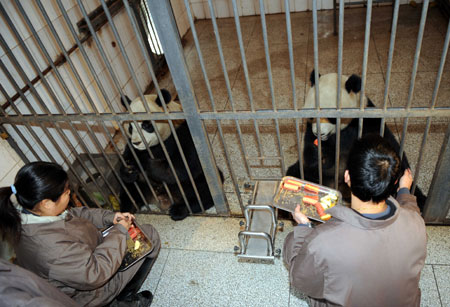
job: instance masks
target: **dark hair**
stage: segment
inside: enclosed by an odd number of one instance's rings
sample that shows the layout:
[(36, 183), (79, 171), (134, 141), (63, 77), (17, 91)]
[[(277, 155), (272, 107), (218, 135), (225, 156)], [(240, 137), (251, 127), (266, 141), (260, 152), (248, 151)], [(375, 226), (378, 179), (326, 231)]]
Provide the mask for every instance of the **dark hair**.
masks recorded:
[[(14, 187), (16, 191), (15, 195), (19, 204), (26, 209), (31, 210), (41, 201), (45, 199), (49, 199), (56, 202), (65, 190), (68, 180), (68, 176), (65, 170), (58, 164), (47, 162), (32, 162), (22, 167), (17, 174), (15, 178)], [(12, 187), (4, 187), (0, 189), (0, 230), (3, 241), (6, 239), (12, 243), (20, 238), (21, 228), (21, 221), (20, 214), (13, 205), (10, 198), (13, 193)]]
[(375, 134), (369, 134), (360, 139), (356, 140), (353, 144), (348, 158), (347, 167), (350, 176), (352, 193), (362, 201), (372, 201), (376, 203), (386, 200), (394, 191), (395, 184), (400, 174), (400, 161), (398, 155), (389, 142), (380, 136)]

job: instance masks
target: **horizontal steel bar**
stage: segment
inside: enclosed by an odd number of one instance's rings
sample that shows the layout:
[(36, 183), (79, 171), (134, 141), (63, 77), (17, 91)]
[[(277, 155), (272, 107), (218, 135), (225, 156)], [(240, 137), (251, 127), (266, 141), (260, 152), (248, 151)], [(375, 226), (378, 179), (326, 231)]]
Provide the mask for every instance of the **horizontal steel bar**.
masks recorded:
[[(240, 111), (239, 113), (229, 112), (204, 112), (199, 114), (199, 118), (203, 120), (226, 120), (235, 119), (239, 120), (278, 119), (315, 118), (319, 117), (328, 118), (397, 118), (422, 118), (435, 117), (450, 118), (450, 107), (441, 107), (433, 109), (422, 107), (407, 109), (403, 108), (371, 109), (360, 110), (353, 108), (337, 110), (335, 109), (305, 109), (296, 111), (292, 110), (259, 110), (254, 112), (248, 111)], [(120, 122), (134, 120), (138, 121), (149, 120), (181, 120), (185, 119), (185, 114), (178, 112), (169, 114), (161, 113), (154, 113), (150, 114), (144, 113), (134, 113), (136, 114), (123, 113), (113, 114), (109, 113), (93, 114), (42, 115), (38, 114), (34, 115), (11, 115), (7, 117), (0, 117), (0, 124), (7, 123), (39, 122), (70, 121), (118, 121)]]

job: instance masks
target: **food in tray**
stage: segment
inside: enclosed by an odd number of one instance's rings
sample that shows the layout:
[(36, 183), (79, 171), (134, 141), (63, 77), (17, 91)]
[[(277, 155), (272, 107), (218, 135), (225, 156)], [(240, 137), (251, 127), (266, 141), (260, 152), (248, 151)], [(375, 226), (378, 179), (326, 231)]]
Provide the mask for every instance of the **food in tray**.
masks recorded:
[[(127, 250), (121, 265), (119, 268), (119, 271), (123, 271), (150, 253), (152, 249), (152, 245), (150, 241), (142, 231), (137, 223), (134, 220), (128, 231), (129, 235), (127, 238)], [(102, 232), (103, 237), (107, 236), (112, 226)]]
[(341, 196), (340, 192), (321, 185), (298, 179), (298, 178), (288, 176), (283, 178), (273, 199), (274, 206), (284, 210), (294, 212), (298, 203), (301, 208), (301, 212), (312, 219), (320, 221), (328, 221), (332, 216), (324, 211), (332, 207), (341, 202)]
[(133, 221), (133, 223), (129, 229), (128, 232), (130, 236), (127, 239), (127, 252), (124, 257), (123, 261), (119, 269), (122, 270), (133, 264), (137, 261), (142, 258), (150, 252), (152, 247), (151, 243), (149, 240), (137, 225)]

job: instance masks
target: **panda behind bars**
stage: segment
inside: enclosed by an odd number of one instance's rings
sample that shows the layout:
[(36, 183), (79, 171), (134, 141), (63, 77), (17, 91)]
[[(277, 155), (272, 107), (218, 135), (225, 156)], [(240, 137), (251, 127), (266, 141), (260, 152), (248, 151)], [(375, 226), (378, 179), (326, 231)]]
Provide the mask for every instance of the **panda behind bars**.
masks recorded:
[[(190, 207), (193, 213), (203, 212), (189, 177), (168, 122), (164, 120), (155, 121), (155, 126), (148, 120), (138, 122), (146, 142), (143, 142), (134, 122), (125, 123), (125, 129), (128, 135), (134, 151), (157, 197), (163, 212), (167, 207), (172, 220), (181, 220), (189, 215), (188, 209), (155, 131), (158, 131), (163, 142)], [(214, 203), (204, 174), (186, 121), (182, 120), (173, 120), (175, 131), (202, 203), (204, 210), (211, 208)], [(126, 188), (136, 203), (137, 207), (141, 208), (150, 202), (155, 201), (152, 197), (153, 193), (149, 189), (145, 176), (141, 172), (131, 149), (126, 145), (123, 157), (127, 165), (120, 168), (120, 175)], [(120, 206), (122, 212), (136, 212), (136, 209), (126, 190), (122, 187), (120, 193)], [(162, 89), (161, 92), (169, 112), (183, 111), (180, 103), (173, 100), (168, 90)], [(144, 95), (149, 111), (154, 112), (163, 112), (162, 103), (157, 95)], [(141, 98), (137, 98), (132, 101), (126, 97), (131, 112), (147, 112)], [(222, 172), (218, 170), (222, 183), (224, 178)], [(168, 195), (164, 183), (166, 184), (172, 198)], [(143, 195), (141, 196), (136, 186), (138, 186)], [(127, 104), (122, 100), (122, 104), (127, 108)], [(146, 145), (153, 156), (149, 155)]]
[[(336, 134), (337, 124), (335, 118), (322, 118), (320, 124), (321, 143), (322, 155), (322, 181), (323, 185), (334, 188), (336, 141)], [(340, 128), (341, 132), (340, 137), (339, 176), (338, 189), (342, 194), (345, 201), (349, 202), (351, 193), (349, 187), (345, 184), (343, 174), (346, 168), (347, 158), (352, 144), (358, 137), (358, 118), (342, 118)], [(312, 182), (319, 183), (318, 160), (317, 132), (316, 119), (308, 119), (304, 139), (303, 156), (304, 179)], [(361, 78), (354, 74), (350, 76), (342, 75), (341, 84), (341, 108), (359, 108), (361, 84)], [(319, 77), (319, 95), (321, 108), (337, 108), (337, 73), (330, 73)], [(363, 122), (363, 128), (362, 135), (373, 133), (380, 133), (380, 127), (382, 122), (380, 118), (365, 118)], [(315, 74), (313, 69), (310, 76), (311, 86), (309, 90), (305, 101), (304, 108), (315, 108)], [(385, 124), (384, 138), (389, 141), (398, 154), (400, 150), (400, 145), (389, 128)], [(288, 168), (286, 175), (300, 178), (300, 169), (299, 160)], [(419, 207), (422, 211), (427, 198), (417, 186), (414, 194), (415, 194)], [(402, 159), (402, 174), (406, 168), (410, 168), (405, 152)], [(369, 98), (364, 97), (363, 104), (370, 109), (376, 107)]]

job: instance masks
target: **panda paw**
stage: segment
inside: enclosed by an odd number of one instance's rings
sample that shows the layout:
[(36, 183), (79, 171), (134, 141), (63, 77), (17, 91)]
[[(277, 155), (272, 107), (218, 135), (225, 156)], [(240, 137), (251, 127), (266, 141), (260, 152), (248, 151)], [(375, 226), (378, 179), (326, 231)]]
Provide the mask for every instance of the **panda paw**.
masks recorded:
[(132, 183), (136, 181), (138, 179), (139, 173), (136, 167), (128, 165), (129, 166), (123, 167), (122, 166), (120, 171), (122, 180), (127, 183)]
[(188, 216), (189, 214), (188, 209), (187, 209), (185, 204), (174, 204), (170, 207), (169, 211), (170, 217), (175, 221), (182, 220)]

